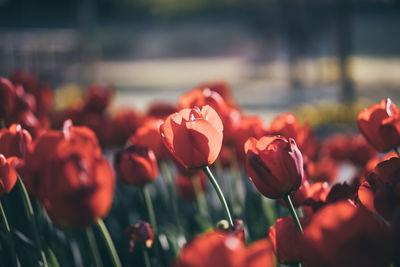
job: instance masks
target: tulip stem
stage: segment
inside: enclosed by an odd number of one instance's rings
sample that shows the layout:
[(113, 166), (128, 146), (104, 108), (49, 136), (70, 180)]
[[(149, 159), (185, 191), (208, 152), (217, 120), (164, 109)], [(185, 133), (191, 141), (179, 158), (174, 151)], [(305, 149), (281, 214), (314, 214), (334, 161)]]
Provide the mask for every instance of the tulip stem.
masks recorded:
[(101, 267), (103, 266), (98, 248), (96, 242), (95, 235), (94, 237), (93, 230), (89, 227), (88, 226), (85, 230), (85, 235), (89, 246), (90, 252), (93, 262), (96, 267)]
[(96, 226), (99, 230), (101, 234), (101, 237), (106, 244), (107, 249), (113, 265), (111, 266), (118, 267), (122, 267), (122, 265), (121, 263), (118, 255), (111, 237), (102, 219), (99, 219), (97, 222)]
[(398, 147), (395, 147), (394, 150), (399, 157), (400, 157), (400, 152)]
[(0, 202), (0, 206), (1, 220), (5, 230), (7, 234), (9, 249), (10, 247), (10, 253), (12, 258), (11, 262), (12, 261), (13, 266), (17, 267), (18, 266), (17, 261), (17, 257), (15, 249), (15, 245), (11, 235), (11, 232), (7, 218), (2, 205), (1, 200)]
[(144, 244), (140, 244), (142, 250), (144, 262), (145, 263), (145, 267), (151, 267), (150, 260), (147, 250), (146, 246)]
[(233, 222), (228, 206), (221, 189), (220, 188), (216, 180), (210, 170), (208, 166), (207, 166), (203, 168), (203, 170), (206, 174), (213, 186), (216, 192), (223, 207), (226, 217), (230, 224), (230, 226), (234, 226)]
[(293, 205), (289, 194), (287, 194), (282, 198), (284, 198), (286, 205), (296, 226), (296, 229), (299, 231), (297, 232), (303, 233), (303, 230), (299, 220), (296, 212)]
[(44, 267), (48, 267), (47, 259), (43, 250), (36, 223), (34, 215), (34, 213), (32, 205), (25, 187), (20, 177), (18, 175), (16, 186), (18, 190), (21, 199), (22, 199), (24, 207), (26, 217), (28, 221), (28, 224), (33, 235), (33, 238), (37, 249), (41, 259), (42, 259), (43, 265)]
[(151, 226), (154, 232), (154, 235), (157, 236), (158, 234), (158, 229), (155, 214), (154, 209), (152, 203), (151, 197), (148, 191), (146, 186), (142, 186), (141, 188), (140, 186), (141, 192), (145, 201), (146, 206), (148, 213), (149, 218)]

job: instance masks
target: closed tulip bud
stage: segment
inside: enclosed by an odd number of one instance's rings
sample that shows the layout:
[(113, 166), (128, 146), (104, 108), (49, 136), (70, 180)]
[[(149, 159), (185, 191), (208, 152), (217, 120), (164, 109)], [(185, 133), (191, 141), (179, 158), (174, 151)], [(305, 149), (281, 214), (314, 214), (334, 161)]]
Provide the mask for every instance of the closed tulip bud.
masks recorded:
[(260, 193), (269, 198), (278, 199), (298, 189), (302, 185), (303, 169), (303, 162), (302, 155), (293, 139), (280, 136), (264, 136), (258, 140), (254, 138), (249, 138), (245, 144), (245, 151), (247, 156), (246, 165), (246, 170), (248, 175)]
[(127, 148), (120, 151), (115, 155), (115, 159), (114, 166), (119, 178), (125, 183), (131, 185), (137, 186), (141, 186), (153, 181), (157, 179), (158, 175), (158, 169), (156, 157), (151, 149), (147, 147), (131, 146)]
[(200, 109), (196, 107), (192, 109), (183, 109), (177, 113), (170, 115), (160, 127), (161, 136), (164, 143), (173, 156), (183, 165), (188, 168), (201, 168), (212, 164), (217, 158), (222, 146), (223, 132), (223, 126), (220, 118), (214, 109), (207, 105)]
[(17, 173), (14, 167), (16, 158), (15, 157), (7, 158), (2, 154), (0, 154), (0, 196), (10, 192), (14, 186), (17, 180)]

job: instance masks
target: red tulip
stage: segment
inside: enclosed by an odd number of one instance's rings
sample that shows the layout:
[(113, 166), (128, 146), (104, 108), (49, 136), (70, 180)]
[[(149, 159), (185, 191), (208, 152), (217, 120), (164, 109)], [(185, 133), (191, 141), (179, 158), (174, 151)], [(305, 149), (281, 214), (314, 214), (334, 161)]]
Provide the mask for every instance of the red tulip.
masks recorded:
[(18, 124), (13, 124), (7, 129), (0, 129), (0, 153), (4, 154), (4, 156), (9, 157), (13, 157), (11, 156), (22, 158), (30, 145), (32, 141), (32, 139), (28, 131), (24, 129)]
[(229, 85), (226, 81), (221, 80), (221, 81), (208, 82), (200, 84), (197, 88), (208, 88), (218, 93), (225, 101), (228, 105), (232, 107), (236, 107), (237, 105), (234, 100), (233, 96), (231, 92), (231, 89)]
[[(385, 99), (380, 102), (380, 104), (375, 104), (364, 110), (359, 113), (358, 118), (358, 127), (360, 132), (364, 137), (376, 150), (380, 152), (384, 152), (394, 148), (393, 145), (396, 140), (394, 140), (392, 135), (390, 132), (390, 120), (385, 120), (400, 113), (399, 109), (393, 104), (390, 99)], [(380, 128), (384, 121), (386, 122), (389, 128), (389, 136), (386, 128), (381, 133)]]
[(115, 181), (112, 169), (107, 160), (102, 157), (98, 141), (94, 133), (86, 127), (75, 127), (68, 120), (64, 125), (63, 131), (51, 131), (43, 133), (33, 144), (33, 149), (26, 155), (24, 164), (21, 168), (21, 175), (30, 193), (39, 198), (53, 222), (60, 227), (86, 227), (107, 214), (112, 203)]
[(114, 144), (118, 144), (122, 145), (126, 142), (128, 138), (136, 132), (137, 128), (141, 125), (142, 121), (142, 117), (135, 110), (131, 109), (121, 109), (116, 112), (112, 117), (112, 124), (113, 134), (112, 138)]
[(85, 100), (84, 111), (89, 111), (93, 112), (100, 113), (104, 112), (109, 105), (111, 101), (114, 92), (114, 88), (97, 84), (91, 84), (87, 89), (87, 94), (86, 92)]
[(129, 146), (129, 147), (120, 151), (116, 153), (115, 157), (114, 166), (119, 178), (125, 183), (131, 185), (137, 186), (141, 186), (153, 181), (157, 179), (158, 175), (158, 169), (156, 157), (151, 149), (147, 147), (133, 146)]
[(184, 109), (177, 113), (170, 115), (160, 127), (161, 136), (164, 143), (174, 157), (183, 165), (189, 168), (201, 168), (212, 164), (216, 159), (221, 149), (223, 136), (223, 126), (221, 120), (215, 110), (209, 106), (204, 106), (201, 110), (196, 107), (192, 109)]
[(338, 177), (339, 167), (337, 163), (331, 158), (326, 156), (327, 157), (323, 157), (319, 158), (316, 162), (309, 161), (307, 165), (307, 176), (310, 180), (314, 181), (323, 182), (334, 183)]
[(316, 213), (311, 219), (310, 223), (305, 228), (302, 243), (302, 256), (304, 264), (310, 267), (319, 266), (334, 267), (339, 266), (343, 267), (366, 266), (377, 267), (390, 265), (392, 251), (389, 232), (386, 226), (374, 216), (369, 211), (362, 207), (356, 207), (345, 201), (327, 205)]
[(378, 164), (375, 168), (372, 173), (369, 174), (359, 188), (358, 193), (359, 198), (362, 204), (372, 211), (379, 214), (386, 219), (390, 220), (394, 211), (400, 204), (400, 158), (392, 158)]
[(390, 148), (396, 148), (400, 146), (400, 112), (383, 120), (381, 125), (379, 129), (380, 136), (382, 137)]
[(14, 86), (8, 79), (0, 77), (0, 119), (4, 119), (7, 116), (13, 111), (15, 100), (15, 90)]
[(281, 136), (266, 136), (257, 141), (255, 138), (249, 138), (245, 145), (245, 151), (247, 155), (246, 166), (246, 170), (249, 177), (253, 182), (260, 193), (269, 198), (278, 199), (298, 189), (302, 185), (303, 169), (303, 161), (301, 153), (297, 147), (295, 142), (292, 138), (287, 139)]
[(137, 129), (134, 135), (129, 138), (131, 144), (139, 146), (148, 147), (152, 149), (158, 160), (163, 160), (167, 159), (170, 155), (163, 142), (160, 133), (160, 125), (164, 123), (163, 119), (149, 118), (144, 122), (144, 124)]
[(133, 252), (134, 243), (137, 242), (142, 242), (147, 246), (145, 247), (150, 248), (152, 246), (154, 239), (154, 232), (149, 223), (143, 221), (139, 221), (137, 224), (129, 226), (126, 230), (126, 233), (130, 242), (129, 252)]
[(224, 127), (223, 133), (224, 137), (224, 142), (231, 142), (234, 135), (239, 126), (240, 120), (240, 113), (237, 109), (230, 107), (226, 104), (224, 100), (217, 92), (213, 91), (208, 88), (204, 88), (202, 89), (197, 89), (193, 90), (186, 94), (180, 97), (179, 102), (179, 106), (182, 108), (202, 107), (208, 105), (215, 110), (221, 119), (222, 123)]
[(243, 241), (231, 234), (228, 234), (222, 231), (212, 231), (195, 238), (187, 244), (183, 248), (174, 264), (175, 267), (207, 267), (211, 266), (226, 267), (270, 267), (275, 266), (275, 262), (271, 246), (269, 242), (265, 240), (260, 240), (254, 243), (249, 247), (245, 246)]
[(301, 261), (300, 236), (299, 232), (297, 230), (292, 218), (289, 216), (288, 216), (277, 219), (274, 225), (269, 228), (269, 238), (273, 246), (274, 252), (280, 263), (284, 263), (285, 264), (299, 262)]
[(14, 167), (16, 158), (14, 157), (7, 158), (2, 154), (0, 154), (0, 196), (10, 192), (14, 186), (17, 180), (17, 173)]

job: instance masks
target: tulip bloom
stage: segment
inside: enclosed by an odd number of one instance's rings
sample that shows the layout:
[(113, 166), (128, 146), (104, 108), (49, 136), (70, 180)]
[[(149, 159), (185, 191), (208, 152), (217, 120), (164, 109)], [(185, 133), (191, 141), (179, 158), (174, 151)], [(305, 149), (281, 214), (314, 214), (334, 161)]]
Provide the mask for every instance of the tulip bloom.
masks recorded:
[[(376, 104), (372, 105), (368, 108), (360, 112), (358, 116), (358, 127), (360, 132), (364, 137), (377, 151), (381, 152), (385, 152), (396, 147), (394, 143), (392, 133), (390, 128), (391, 120), (385, 120), (400, 113), (399, 109), (393, 104), (390, 99), (385, 99), (380, 102), (380, 104)], [(379, 130), (384, 121), (388, 125), (381, 131)], [(385, 128), (389, 126), (389, 129)]]
[(14, 167), (16, 158), (15, 157), (7, 158), (2, 154), (0, 154), (0, 196), (10, 192), (14, 186), (17, 180), (17, 173)]
[(141, 186), (153, 181), (157, 179), (158, 175), (158, 169), (156, 157), (151, 149), (147, 147), (131, 146), (118, 152), (115, 156), (115, 161), (114, 166), (119, 178), (125, 183), (136, 186)]
[(210, 266), (229, 267), (240, 267), (244, 266), (249, 267), (270, 267), (275, 266), (275, 261), (270, 243), (265, 240), (261, 240), (254, 243), (249, 247), (246, 247), (242, 240), (231, 234), (227, 234), (222, 231), (212, 231), (194, 238), (191, 242), (187, 243), (180, 253), (173, 266), (178, 267), (206, 267)]
[(160, 135), (160, 125), (164, 123), (163, 119), (149, 118), (144, 122), (144, 124), (137, 129), (134, 135), (129, 138), (130, 143), (137, 146), (147, 147), (151, 148), (156, 156), (157, 160), (167, 159), (170, 155), (164, 144)]
[(386, 225), (363, 207), (356, 207), (348, 202), (342, 201), (336, 203), (327, 205), (316, 213), (311, 219), (310, 223), (305, 227), (302, 239), (302, 250), (301, 255), (306, 266), (313, 267), (320, 266), (333, 267), (340, 266), (345, 267), (362, 266), (381, 267), (390, 265), (392, 251), (389, 232)]
[(299, 262), (301, 261), (300, 236), (293, 221), (291, 217), (288, 216), (277, 219), (274, 225), (269, 228), (269, 238), (273, 246), (274, 252), (280, 262), (285, 264)]
[(400, 146), (400, 112), (392, 116), (391, 116), (382, 121), (382, 123), (379, 129), (379, 132), (383, 139), (384, 138), (387, 143), (387, 145), (391, 147), (392, 148), (396, 148)]
[(11, 156), (22, 158), (30, 145), (31, 145), (32, 139), (28, 131), (24, 129), (18, 124), (12, 124), (9, 129), (0, 129), (0, 151), (4, 156), (9, 157), (13, 157)]
[(260, 193), (269, 198), (278, 199), (298, 189), (302, 185), (303, 169), (303, 161), (301, 153), (297, 147), (295, 142), (292, 138), (287, 139), (281, 136), (264, 136), (258, 140), (254, 138), (249, 138), (245, 144), (245, 151), (247, 155), (246, 166), (246, 170), (249, 177), (253, 182)]
[(216, 159), (222, 147), (223, 131), (223, 126), (220, 118), (214, 109), (207, 105), (200, 109), (196, 107), (192, 109), (183, 109), (177, 113), (170, 115), (160, 127), (160, 130), (163, 142), (171, 153), (180, 163), (188, 168), (201, 168), (212, 164)]
[(362, 204), (372, 211), (379, 214), (386, 219), (390, 220), (394, 211), (400, 204), (400, 193), (398, 189), (400, 185), (400, 158), (392, 158), (386, 161), (383, 161), (376, 166), (372, 173), (369, 174), (359, 188), (358, 193), (359, 198)]

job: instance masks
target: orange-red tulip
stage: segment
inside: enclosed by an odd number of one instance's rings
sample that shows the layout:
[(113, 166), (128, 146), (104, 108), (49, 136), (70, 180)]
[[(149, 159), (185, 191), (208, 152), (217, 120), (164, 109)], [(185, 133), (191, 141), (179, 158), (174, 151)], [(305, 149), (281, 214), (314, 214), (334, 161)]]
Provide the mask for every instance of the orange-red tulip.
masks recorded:
[(129, 147), (120, 151), (116, 153), (115, 157), (114, 166), (119, 178), (125, 183), (130, 185), (137, 186), (141, 186), (153, 181), (157, 179), (158, 175), (158, 169), (156, 157), (151, 149), (147, 147), (135, 146), (129, 146)]
[(303, 161), (301, 153), (297, 147), (295, 142), (292, 138), (287, 139), (281, 136), (265, 136), (258, 140), (254, 138), (249, 138), (245, 145), (245, 151), (247, 155), (246, 166), (246, 170), (249, 177), (253, 182), (260, 193), (269, 198), (278, 199), (298, 189), (302, 185), (303, 171)]
[(131, 144), (139, 146), (148, 147), (152, 149), (158, 161), (159, 160), (163, 160), (167, 159), (170, 155), (162, 140), (160, 133), (160, 125), (164, 122), (162, 119), (152, 118), (148, 118), (143, 125), (136, 130), (135, 134), (130, 137), (129, 140)]
[(177, 113), (170, 115), (160, 127), (161, 136), (164, 143), (174, 157), (183, 165), (189, 168), (199, 168), (207, 166), (213, 163), (217, 158), (222, 146), (223, 133), (223, 126), (220, 118), (214, 109), (207, 105), (200, 109), (196, 107), (192, 109), (183, 109)]
[(311, 219), (310, 223), (305, 227), (302, 244), (302, 257), (305, 265), (311, 267), (318, 266), (335, 267), (339, 266), (343, 267), (366, 266), (374, 267), (387, 266), (390, 264), (392, 251), (389, 232), (386, 225), (378, 219), (371, 213), (363, 207), (356, 207), (348, 202), (343, 201), (327, 205), (316, 213)]
[[(400, 110), (392, 103), (390, 99), (384, 99), (378, 104), (374, 104), (360, 112), (358, 116), (358, 127), (360, 132), (364, 137), (376, 150), (380, 152), (384, 152), (394, 148), (393, 145), (394, 140), (391, 139), (393, 138), (390, 133), (388, 136), (381, 134), (380, 128), (384, 121), (390, 126), (390, 121), (385, 120), (400, 113)], [(384, 129), (382, 134), (387, 134)]]
[(7, 158), (2, 154), (0, 154), (0, 196), (10, 192), (14, 186), (17, 180), (17, 173), (14, 166), (15, 166), (15, 162), (16, 158), (14, 157)]

